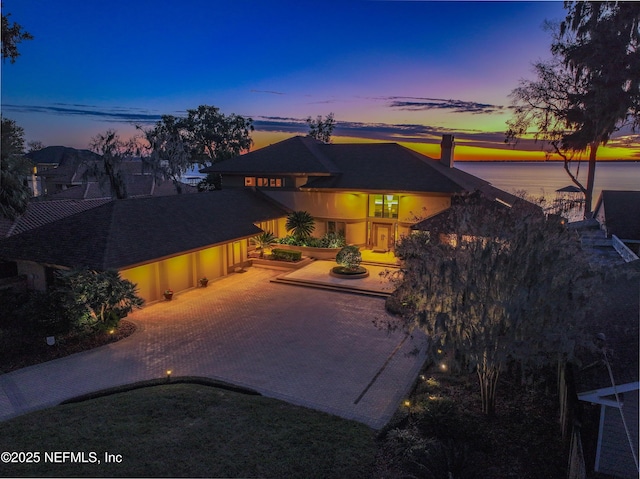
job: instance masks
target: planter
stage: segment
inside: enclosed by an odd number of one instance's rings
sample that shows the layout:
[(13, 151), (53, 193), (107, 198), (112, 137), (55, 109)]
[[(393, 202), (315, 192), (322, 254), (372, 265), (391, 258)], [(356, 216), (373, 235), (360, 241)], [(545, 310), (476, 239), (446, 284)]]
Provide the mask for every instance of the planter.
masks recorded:
[(276, 246), (280, 249), (285, 249), (302, 252), (303, 256), (307, 256), (312, 258), (324, 260), (335, 259), (336, 255), (342, 248), (318, 248), (301, 246), (287, 245), (284, 244)]
[(165, 290), (164, 295), (165, 300), (170, 301), (171, 301), (173, 296), (173, 292), (171, 291), (166, 291)]
[(365, 267), (359, 266), (355, 269), (351, 269), (341, 266), (335, 266), (330, 271), (330, 275), (334, 277), (345, 279), (358, 279), (365, 278), (369, 276), (369, 272)]
[(199, 281), (200, 286), (206, 288), (208, 284), (209, 280), (205, 278), (201, 279)]

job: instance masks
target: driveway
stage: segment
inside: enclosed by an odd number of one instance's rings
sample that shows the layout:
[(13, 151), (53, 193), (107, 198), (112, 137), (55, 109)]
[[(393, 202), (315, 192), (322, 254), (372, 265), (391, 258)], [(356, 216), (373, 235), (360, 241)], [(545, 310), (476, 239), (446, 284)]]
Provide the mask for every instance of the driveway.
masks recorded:
[(389, 420), (415, 380), (424, 359), (423, 352), (411, 354), (416, 348), (423, 348), (425, 338), (420, 334), (411, 337), (399, 332), (389, 333), (374, 326), (373, 321), (393, 320), (384, 310), (383, 299), (274, 283), (269, 281), (282, 272), (251, 267), (246, 273), (236, 273), (198, 289), (174, 296), (173, 301), (152, 304), (129, 316), (140, 328), (132, 337), (103, 347), (12, 372), (0, 376), (0, 420), (57, 404), (66, 399), (108, 387), (164, 376), (169, 368), (174, 376), (204, 376), (251, 388), (267, 396), (359, 421), (379, 430)]

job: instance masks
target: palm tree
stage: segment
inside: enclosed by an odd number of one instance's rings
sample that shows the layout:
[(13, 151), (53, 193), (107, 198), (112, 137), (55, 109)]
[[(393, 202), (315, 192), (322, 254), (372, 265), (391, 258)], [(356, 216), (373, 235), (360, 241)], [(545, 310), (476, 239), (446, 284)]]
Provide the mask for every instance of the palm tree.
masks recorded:
[(263, 233), (251, 239), (252, 244), (256, 245), (256, 248), (260, 250), (260, 258), (264, 258), (264, 249), (272, 246), (277, 241), (277, 237), (268, 231)]
[(303, 240), (310, 237), (315, 228), (314, 218), (306, 211), (294, 211), (287, 217), (286, 226), (287, 231), (292, 231), (292, 235), (298, 240)]

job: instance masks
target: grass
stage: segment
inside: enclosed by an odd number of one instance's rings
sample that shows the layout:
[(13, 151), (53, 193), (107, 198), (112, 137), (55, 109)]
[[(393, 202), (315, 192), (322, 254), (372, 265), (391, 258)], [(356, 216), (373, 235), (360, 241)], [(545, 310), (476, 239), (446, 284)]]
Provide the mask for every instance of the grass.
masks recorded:
[[(199, 384), (166, 384), (160, 386), (148, 387), (64, 405), (18, 417), (3, 423), (0, 438), (0, 451), (40, 451), (42, 460), (35, 464), (0, 464), (0, 476), (28, 477), (58, 477), (63, 476), (108, 477), (205, 477), (370, 478), (376, 452), (375, 432), (362, 424), (267, 398)], [(44, 453), (54, 451), (91, 452), (95, 452), (102, 463), (53, 463), (44, 461)], [(121, 455), (121, 463), (104, 463), (104, 453)]]

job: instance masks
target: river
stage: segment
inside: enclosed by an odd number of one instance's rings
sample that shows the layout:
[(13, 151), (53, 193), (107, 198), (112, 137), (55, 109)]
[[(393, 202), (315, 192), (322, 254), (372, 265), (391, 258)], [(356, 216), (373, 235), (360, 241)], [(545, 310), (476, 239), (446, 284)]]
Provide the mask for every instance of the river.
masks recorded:
[[(459, 161), (454, 164), (459, 169), (488, 181), (496, 187), (511, 193), (523, 191), (534, 197), (544, 197), (552, 199), (556, 196), (556, 190), (573, 184), (564, 169), (562, 162), (465, 162)], [(631, 190), (640, 191), (640, 162), (598, 162), (596, 167), (594, 191), (594, 206), (602, 190)], [(587, 163), (583, 162), (580, 166), (578, 178), (586, 184)]]

